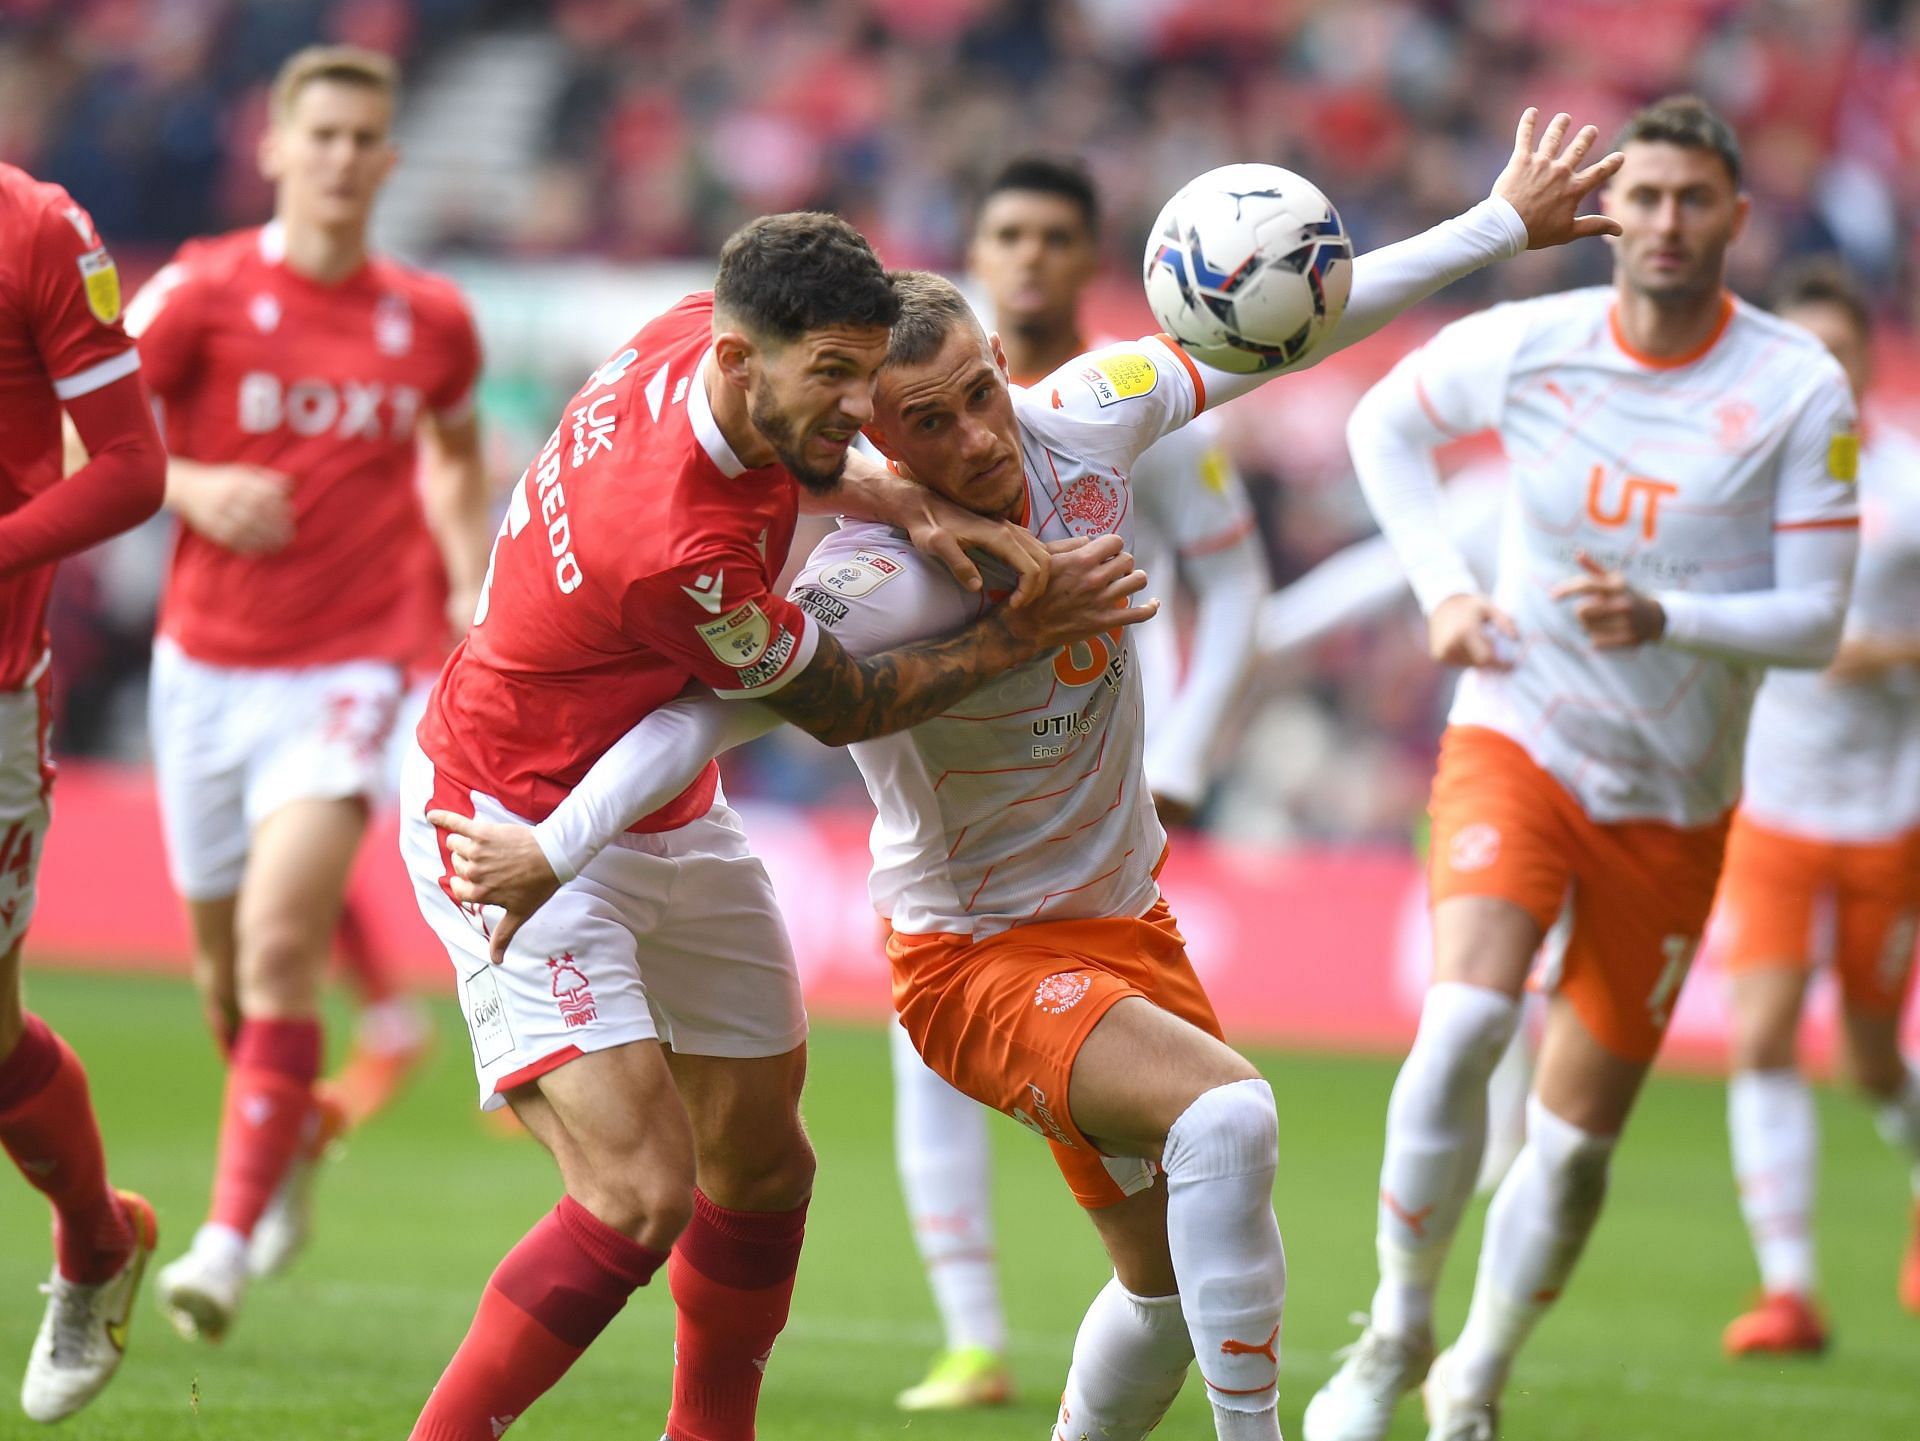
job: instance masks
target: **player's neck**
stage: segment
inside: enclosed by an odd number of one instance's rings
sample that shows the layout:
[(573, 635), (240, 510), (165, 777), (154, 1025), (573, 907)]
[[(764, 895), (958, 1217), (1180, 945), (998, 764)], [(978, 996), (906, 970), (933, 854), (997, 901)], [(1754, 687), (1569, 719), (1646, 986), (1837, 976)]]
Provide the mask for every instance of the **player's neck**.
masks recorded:
[(1044, 332), (1026, 332), (1010, 327), (1002, 327), (999, 332), (1011, 375), (1017, 383), (1030, 381), (1050, 373), (1085, 350), (1077, 324), (1071, 322)]
[(1727, 302), (1724, 287), (1717, 287), (1700, 296), (1682, 299), (1658, 299), (1623, 285), (1616, 288), (1615, 315), (1620, 334), (1635, 353), (1657, 360), (1669, 360), (1692, 355), (1706, 347), (1713, 339), (1722, 322)]
[(288, 268), (305, 278), (321, 285), (334, 285), (352, 275), (367, 262), (369, 252), (364, 225), (333, 227), (302, 223), (297, 219), (281, 216), (276, 219), (282, 234), (284, 263)]
[(706, 394), (714, 422), (741, 465), (753, 469), (770, 464), (777, 458), (775, 450), (752, 422), (747, 396), (741, 389), (726, 382), (714, 357), (709, 353), (699, 378)]

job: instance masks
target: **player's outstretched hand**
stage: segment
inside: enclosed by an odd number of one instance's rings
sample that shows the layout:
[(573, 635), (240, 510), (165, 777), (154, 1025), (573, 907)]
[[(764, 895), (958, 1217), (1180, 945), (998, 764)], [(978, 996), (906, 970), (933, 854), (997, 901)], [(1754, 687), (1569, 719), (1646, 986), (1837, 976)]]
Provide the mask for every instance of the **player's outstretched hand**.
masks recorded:
[(1118, 535), (1106, 535), (1091, 539), (1075, 538), (1045, 542), (1050, 559), (1050, 577), (1044, 594), (1023, 609), (1007, 611), (1008, 629), (1042, 653), (1124, 626), (1143, 623), (1158, 612), (1158, 599), (1134, 606), (1130, 598), (1146, 587), (1147, 579)]
[(1550, 593), (1555, 600), (1575, 600), (1574, 615), (1597, 650), (1628, 649), (1659, 640), (1665, 629), (1665, 613), (1658, 601), (1629, 585), (1621, 573), (1604, 568), (1583, 551), (1575, 553), (1583, 574), (1557, 584)]
[(292, 541), (294, 530), (289, 478), (282, 473), (248, 465), (207, 465), (177, 466), (169, 478), (168, 501), (191, 529), (217, 544), (241, 554), (256, 555), (276, 552)]
[(520, 824), (488, 822), (441, 810), (431, 810), (427, 818), (445, 833), (453, 870), (447, 886), (455, 899), (464, 904), (498, 906), (506, 912), (504, 919), (488, 933), (493, 964), (502, 964), (513, 935), (561, 886), (531, 828)]
[(1429, 651), (1435, 661), (1448, 666), (1510, 670), (1512, 663), (1500, 643), (1500, 637), (1517, 642), (1520, 633), (1512, 618), (1485, 595), (1461, 593), (1443, 600), (1429, 616)]
[(1047, 547), (1025, 527), (967, 510), (916, 484), (905, 499), (905, 512), (900, 521), (915, 548), (940, 560), (969, 592), (978, 592), (985, 583), (969, 550), (989, 555), (1013, 572), (1017, 580), (1008, 604), (1015, 609), (1025, 608), (1039, 598), (1048, 587), (1050, 558)]
[(1580, 238), (1621, 234), (1619, 223), (1603, 215), (1579, 213), (1580, 204), (1618, 169), (1625, 157), (1616, 151), (1584, 169), (1578, 168), (1598, 138), (1596, 126), (1582, 126), (1561, 152), (1572, 120), (1566, 113), (1556, 114), (1536, 143), (1537, 108), (1526, 108), (1518, 124), (1514, 152), (1491, 192), (1511, 203), (1527, 227), (1529, 249), (1548, 248)]

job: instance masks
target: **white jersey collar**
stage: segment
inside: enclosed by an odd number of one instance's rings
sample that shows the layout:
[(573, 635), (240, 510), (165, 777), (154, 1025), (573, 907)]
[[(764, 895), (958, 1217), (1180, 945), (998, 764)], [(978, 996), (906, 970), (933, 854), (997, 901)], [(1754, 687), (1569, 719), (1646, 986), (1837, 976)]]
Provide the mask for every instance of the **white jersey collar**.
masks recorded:
[(728, 479), (737, 478), (748, 468), (739, 459), (717, 424), (711, 408), (705, 382), (708, 364), (716, 364), (713, 347), (709, 346), (697, 365), (687, 399), (687, 413), (694, 434), (714, 464)]

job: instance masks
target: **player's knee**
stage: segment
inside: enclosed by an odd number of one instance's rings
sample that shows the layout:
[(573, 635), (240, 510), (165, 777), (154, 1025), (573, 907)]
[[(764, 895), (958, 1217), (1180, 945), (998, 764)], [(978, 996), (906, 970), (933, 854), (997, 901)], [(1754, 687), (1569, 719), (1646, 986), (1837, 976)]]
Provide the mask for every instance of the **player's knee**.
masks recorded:
[(779, 1211), (795, 1209), (810, 1198), (816, 1171), (816, 1155), (796, 1116), (792, 1127), (767, 1139), (769, 1144), (730, 1146), (718, 1154), (701, 1156), (702, 1187), (714, 1202), (734, 1210)]
[(243, 940), (239, 958), (238, 993), (243, 1010), (250, 1014), (301, 1014), (315, 1001), (319, 968), (324, 954), (301, 927), (275, 922), (261, 925)]
[(1429, 987), (1414, 1047), (1434, 1064), (1442, 1087), (1483, 1088), (1515, 1033), (1519, 1018), (1519, 1004), (1500, 992), (1477, 986), (1442, 982)]
[(650, 1249), (667, 1251), (692, 1218), (693, 1178), (691, 1166), (661, 1165), (658, 1158), (639, 1154), (597, 1167), (592, 1177), (571, 1187), (576, 1201), (609, 1226)]
[(1169, 1133), (1162, 1160), (1169, 1174), (1273, 1174), (1278, 1164), (1278, 1123), (1271, 1086), (1257, 1076), (1216, 1086), (1202, 1093), (1175, 1122)]

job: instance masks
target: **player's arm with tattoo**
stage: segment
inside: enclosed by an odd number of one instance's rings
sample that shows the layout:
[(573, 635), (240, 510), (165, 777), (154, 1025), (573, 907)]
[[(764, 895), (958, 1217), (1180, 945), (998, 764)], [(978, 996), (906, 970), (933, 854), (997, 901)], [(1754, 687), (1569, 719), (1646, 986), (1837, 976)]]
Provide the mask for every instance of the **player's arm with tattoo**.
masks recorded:
[(1054, 545), (1050, 581), (1042, 596), (1023, 608), (998, 607), (953, 636), (898, 647), (866, 657), (855, 657), (825, 631), (808, 666), (763, 703), (783, 718), (829, 745), (846, 745), (911, 727), (938, 715), (994, 677), (1062, 646), (1121, 626), (1141, 623), (1157, 613), (1157, 601), (1130, 607), (1127, 599), (1147, 584), (1116, 535)]

